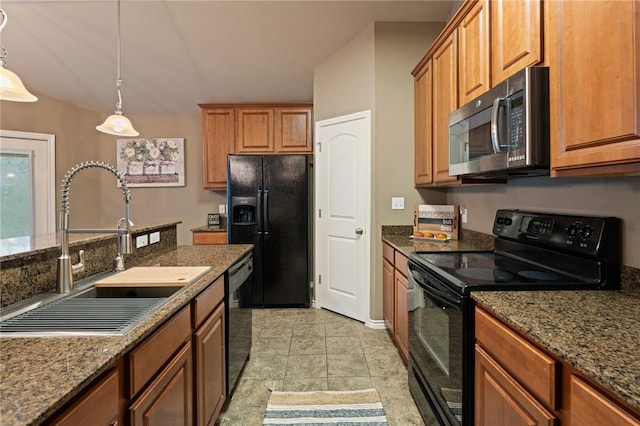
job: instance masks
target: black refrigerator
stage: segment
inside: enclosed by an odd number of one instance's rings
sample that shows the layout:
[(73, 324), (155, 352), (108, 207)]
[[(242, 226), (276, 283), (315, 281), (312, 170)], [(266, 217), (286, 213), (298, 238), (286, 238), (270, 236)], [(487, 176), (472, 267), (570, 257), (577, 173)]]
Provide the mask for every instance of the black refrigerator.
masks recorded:
[(252, 296), (252, 307), (309, 307), (310, 299), (308, 246), (309, 242), (309, 158), (305, 155), (229, 155), (227, 175), (228, 243), (254, 243), (254, 274)]

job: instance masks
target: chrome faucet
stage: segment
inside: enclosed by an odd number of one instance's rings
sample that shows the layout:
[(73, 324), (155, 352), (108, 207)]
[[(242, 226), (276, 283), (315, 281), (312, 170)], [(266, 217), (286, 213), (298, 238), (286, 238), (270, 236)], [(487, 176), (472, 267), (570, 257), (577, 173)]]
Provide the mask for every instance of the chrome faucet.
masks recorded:
[[(60, 238), (61, 254), (58, 259), (57, 272), (57, 293), (69, 293), (73, 288), (73, 274), (84, 270), (84, 252), (80, 250), (80, 263), (73, 265), (69, 253), (69, 247), (68, 234), (73, 233), (112, 233), (118, 235), (118, 244), (117, 253), (114, 263), (114, 270), (121, 271), (125, 269), (123, 255), (132, 253), (132, 239), (129, 227), (134, 225), (129, 219), (129, 202), (131, 198), (131, 194), (123, 174), (108, 163), (96, 161), (89, 161), (80, 163), (72, 167), (65, 176), (62, 183), (61, 196), (60, 225)], [(69, 229), (69, 192), (71, 181), (76, 174), (84, 169), (96, 167), (104, 169), (114, 174), (120, 183), (124, 201), (124, 217), (118, 220), (115, 229)]]

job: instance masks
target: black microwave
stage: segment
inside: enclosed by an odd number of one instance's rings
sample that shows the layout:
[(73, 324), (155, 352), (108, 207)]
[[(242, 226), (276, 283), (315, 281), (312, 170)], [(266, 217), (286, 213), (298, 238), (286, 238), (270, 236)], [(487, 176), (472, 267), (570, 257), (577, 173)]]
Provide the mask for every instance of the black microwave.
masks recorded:
[(510, 77), (480, 96), (449, 115), (449, 174), (453, 176), (466, 176), (480, 178), (509, 177), (549, 174), (549, 90), (548, 67), (528, 67)]

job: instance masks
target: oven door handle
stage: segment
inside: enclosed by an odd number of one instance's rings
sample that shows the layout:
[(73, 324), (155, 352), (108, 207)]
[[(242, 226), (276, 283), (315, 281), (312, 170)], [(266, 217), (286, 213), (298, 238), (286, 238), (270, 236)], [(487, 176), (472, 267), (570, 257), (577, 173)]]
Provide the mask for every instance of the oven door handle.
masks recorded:
[(429, 293), (429, 295), (440, 300), (440, 301), (453, 306), (460, 307), (462, 306), (463, 300), (462, 296), (456, 295), (452, 292), (448, 292), (442, 288), (430, 284), (430, 283), (421, 281), (417, 278), (415, 273), (409, 268), (411, 278), (418, 287)]

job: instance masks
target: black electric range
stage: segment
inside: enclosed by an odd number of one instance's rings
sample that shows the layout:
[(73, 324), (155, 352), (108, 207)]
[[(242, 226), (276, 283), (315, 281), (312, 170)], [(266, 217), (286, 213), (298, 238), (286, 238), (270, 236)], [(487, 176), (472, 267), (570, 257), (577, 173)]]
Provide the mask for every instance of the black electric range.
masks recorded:
[(621, 239), (620, 220), (612, 217), (579, 216), (514, 210), (498, 210), (494, 219), (495, 251), (414, 252), (410, 255), (408, 265), (409, 279), (417, 291), (409, 308), (409, 383), (411, 392), (427, 422), (433, 414), (441, 425), (473, 425), (473, 303), (470, 296), (472, 291), (489, 290), (513, 291), (522, 290), (599, 290), (620, 288)]

